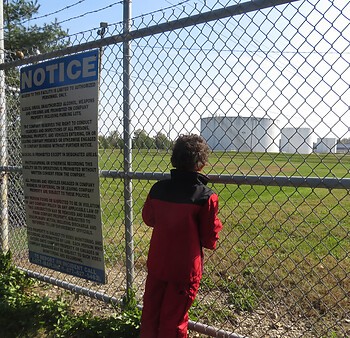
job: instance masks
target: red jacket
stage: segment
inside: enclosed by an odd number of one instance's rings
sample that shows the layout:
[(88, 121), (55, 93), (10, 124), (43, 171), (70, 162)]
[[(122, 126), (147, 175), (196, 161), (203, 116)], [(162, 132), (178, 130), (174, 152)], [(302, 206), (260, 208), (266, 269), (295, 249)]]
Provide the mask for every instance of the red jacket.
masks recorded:
[(176, 170), (171, 170), (171, 179), (157, 182), (152, 187), (142, 210), (142, 216), (145, 223), (153, 229), (147, 263), (148, 271), (160, 279), (166, 281), (188, 281), (199, 280), (202, 275), (203, 247), (210, 249), (215, 249), (219, 231), (223, 228), (218, 216), (218, 196), (210, 189), (206, 185), (208, 181), (207, 177), (197, 172), (188, 172)]

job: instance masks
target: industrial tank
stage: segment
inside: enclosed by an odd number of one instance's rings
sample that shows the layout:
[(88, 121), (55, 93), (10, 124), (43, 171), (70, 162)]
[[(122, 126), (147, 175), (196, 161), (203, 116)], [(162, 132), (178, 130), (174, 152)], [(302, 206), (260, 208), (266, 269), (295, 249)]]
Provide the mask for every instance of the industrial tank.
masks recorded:
[(207, 117), (201, 119), (201, 135), (207, 142), (210, 148), (213, 150), (251, 152), (249, 151), (260, 152), (279, 152), (279, 144), (280, 130), (274, 120), (268, 118), (244, 117), (237, 116), (235, 117)]
[(315, 148), (315, 152), (318, 153), (336, 153), (337, 143), (337, 139), (335, 138), (317, 138), (317, 140)]
[(291, 127), (289, 128), (283, 128), (281, 131), (281, 138), (280, 151), (284, 153), (292, 153), (305, 154), (309, 154), (313, 152), (313, 144), (315, 137), (313, 132), (311, 128), (297, 128)]

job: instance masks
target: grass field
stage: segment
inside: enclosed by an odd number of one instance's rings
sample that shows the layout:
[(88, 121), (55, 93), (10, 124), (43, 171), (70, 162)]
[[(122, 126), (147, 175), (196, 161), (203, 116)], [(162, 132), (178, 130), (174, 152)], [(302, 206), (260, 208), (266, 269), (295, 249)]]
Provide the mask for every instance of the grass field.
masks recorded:
[[(349, 290), (350, 252), (350, 199), (349, 190), (300, 187), (256, 186), (228, 184), (209, 184), (218, 193), (220, 200), (220, 217), (224, 226), (216, 252), (206, 252), (206, 265), (199, 296), (191, 311), (191, 319), (212, 325), (230, 329), (235, 321), (235, 313), (279, 305), (288, 312), (285, 317), (306, 318), (316, 337), (342, 337), (345, 331), (344, 320), (350, 311)], [(226, 153), (214, 152), (210, 158), (210, 163), (205, 169), (206, 174), (324, 177), (350, 178), (350, 156), (341, 154), (317, 155), (294, 155), (261, 153)], [(112, 270), (125, 264), (125, 245), (123, 181), (119, 179), (101, 178), (100, 184), (106, 268)], [(134, 258), (136, 274), (144, 277), (146, 258), (151, 230), (142, 223), (141, 210), (148, 192), (154, 181), (133, 180), (133, 204)], [(170, 172), (170, 154), (162, 151), (144, 151), (134, 151), (133, 172)], [(100, 150), (100, 170), (123, 170), (123, 154), (118, 150)], [(17, 228), (11, 241), (16, 249), (26, 247), (25, 234), (21, 228)], [(143, 287), (139, 285), (135, 291), (140, 295)]]
[[(203, 322), (203, 315), (210, 323), (215, 319), (230, 320), (228, 308), (234, 306), (238, 310), (251, 310), (272, 298), (279, 299), (290, 308), (291, 312), (316, 317), (320, 316), (334, 322), (350, 311), (350, 304), (348, 296), (350, 263), (348, 255), (350, 248), (350, 219), (348, 211), (350, 207), (349, 190), (315, 188), (273, 187), (226, 184), (215, 184), (211, 187), (220, 195), (220, 216), (224, 225), (218, 249), (215, 253), (207, 253), (206, 272), (203, 279), (202, 290), (204, 297), (214, 291), (222, 294), (223, 303), (208, 301), (197, 304), (198, 316)], [(289, 176), (350, 178), (350, 155), (303, 155), (236, 153), (213, 153), (205, 173), (214, 174)], [(103, 206), (106, 253), (115, 254), (115, 238), (121, 238), (123, 231), (122, 227), (116, 227), (115, 223), (123, 224), (123, 184), (121, 180), (101, 179), (101, 191)], [(142, 223), (140, 211), (149, 189), (154, 182), (133, 180), (135, 252), (135, 265), (140, 268), (144, 267), (150, 232)], [(151, 172), (168, 172), (170, 168), (169, 161), (169, 154), (158, 151), (135, 151), (132, 171)], [(104, 151), (101, 155), (101, 169), (122, 170), (123, 157), (119, 152)], [(124, 255), (124, 248), (120, 248), (120, 256)], [(193, 312), (196, 317), (196, 305)], [(317, 321), (320, 326), (323, 321)]]
[[(228, 152), (213, 152), (210, 158), (209, 165), (204, 169), (207, 174), (255, 175), (270, 175), (316, 177), (325, 177), (350, 178), (350, 155), (344, 154), (311, 154), (307, 155), (295, 154), (271, 153), (250, 153)], [(170, 169), (170, 153), (159, 150), (134, 150), (133, 171), (150, 172), (162, 172)], [(112, 150), (106, 149), (100, 151), (101, 160), (100, 163), (100, 169), (105, 170), (123, 170), (123, 154), (118, 150)]]

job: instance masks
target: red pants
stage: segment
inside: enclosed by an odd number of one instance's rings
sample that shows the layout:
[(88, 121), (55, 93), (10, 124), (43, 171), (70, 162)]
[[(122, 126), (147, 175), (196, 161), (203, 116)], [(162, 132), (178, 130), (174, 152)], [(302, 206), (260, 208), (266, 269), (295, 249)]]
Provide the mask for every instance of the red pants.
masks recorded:
[(157, 279), (149, 274), (147, 278), (143, 300), (143, 307), (141, 321), (141, 334), (140, 338), (187, 338), (188, 316), (188, 311), (192, 304), (196, 296), (199, 286), (199, 281), (188, 283), (165, 282)]

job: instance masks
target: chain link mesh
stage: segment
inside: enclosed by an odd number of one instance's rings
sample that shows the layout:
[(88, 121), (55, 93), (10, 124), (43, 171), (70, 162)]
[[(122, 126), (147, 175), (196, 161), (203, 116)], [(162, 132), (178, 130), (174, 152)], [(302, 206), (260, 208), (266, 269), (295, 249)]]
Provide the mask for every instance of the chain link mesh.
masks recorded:
[[(133, 287), (141, 304), (146, 272), (145, 266), (151, 231), (142, 223), (141, 210), (153, 181), (149, 173), (167, 174), (171, 168), (170, 155), (173, 141), (181, 133), (201, 133), (212, 149), (210, 161), (204, 172), (212, 178), (212, 187), (220, 196), (220, 217), (224, 225), (217, 251), (205, 253), (205, 270), (199, 294), (190, 311), (190, 320), (231, 332), (253, 337), (345, 337), (350, 335), (349, 229), (350, 219), (349, 174), (350, 164), (348, 131), (349, 119), (350, 6), (346, 1), (302, 0), (150, 35), (131, 40), (130, 108), (132, 140), (132, 171), (140, 174), (138, 179), (132, 179), (133, 213), (133, 248), (134, 262)], [(27, 263), (26, 227), (21, 173), (17, 171), (9, 174), (9, 204), (10, 246), (17, 265), (53, 278), (84, 287), (95, 297), (100, 293), (119, 299), (125, 294), (127, 282), (126, 264), (124, 180), (102, 175), (100, 182), (105, 258), (108, 284), (101, 286)], [(123, 46), (119, 43), (101, 46), (101, 65), (99, 122), (100, 170), (109, 172), (124, 173)], [(206, 1), (200, 4), (156, 12), (150, 16), (140, 16), (133, 21), (132, 30), (136, 31), (220, 9), (224, 11), (235, 2)], [(7, 74), (7, 106), (9, 165), (20, 168), (19, 102), (17, 69), (10, 69)], [(71, 36), (64, 43), (77, 45), (122, 33), (122, 25), (108, 25), (104, 34), (94, 30)], [(326, 178), (335, 180), (328, 188), (323, 186)], [(293, 177), (300, 177), (303, 184), (293, 185)], [(25, 55), (35, 55), (35, 49)]]

